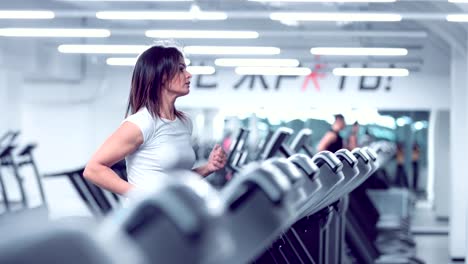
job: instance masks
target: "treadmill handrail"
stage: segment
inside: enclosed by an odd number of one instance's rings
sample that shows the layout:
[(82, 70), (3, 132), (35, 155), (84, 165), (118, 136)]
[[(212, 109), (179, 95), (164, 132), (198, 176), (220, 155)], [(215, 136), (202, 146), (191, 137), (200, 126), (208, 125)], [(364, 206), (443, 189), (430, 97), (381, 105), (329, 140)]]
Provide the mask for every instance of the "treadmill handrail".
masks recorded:
[(366, 151), (366, 152), (371, 159), (373, 161), (377, 161), (378, 154), (372, 149), (368, 147), (364, 147), (363, 150)]
[(84, 169), (84, 167), (81, 167), (81, 168), (74, 170), (69, 170), (60, 172), (52, 173), (48, 173), (43, 175), (43, 177), (60, 177), (65, 176), (76, 173), (80, 173), (81, 176)]
[(318, 167), (320, 167), (324, 164), (328, 165), (334, 173), (336, 173), (340, 172), (343, 166), (341, 162), (332, 152), (328, 151), (320, 151), (319, 153), (315, 154), (312, 158), (312, 160), (316, 163)]
[[(273, 134), (269, 140), (266, 144), (266, 147), (264, 148), (262, 153), (260, 153), (260, 160), (265, 160), (269, 158), (273, 155), (276, 150), (280, 149), (282, 145), (293, 132), (293, 130), (289, 128), (285, 127), (279, 127)], [(277, 146), (277, 148), (273, 147)]]
[(33, 143), (30, 143), (25, 146), (19, 151), (18, 156), (23, 156), (28, 154), (32, 152), (31, 151), (37, 147), (37, 144)]
[(310, 138), (310, 137), (312, 134), (313, 133), (311, 129), (307, 128), (302, 128), (297, 134), (292, 141), (290, 145), (290, 147), (293, 151), (298, 152), (304, 145), (304, 141), (305, 141)]
[(361, 157), (366, 164), (370, 162), (370, 160), (371, 160), (369, 156), (363, 149), (359, 148), (356, 148), (351, 151), (356, 158), (357, 158)]
[(300, 168), (305, 171), (305, 172), (311, 180), (312, 179), (317, 176), (320, 170), (317, 165), (313, 162), (312, 158), (304, 154), (298, 153), (297, 153), (288, 158), (291, 162)]
[(274, 166), (278, 167), (287, 177), (290, 181), (293, 184), (303, 179), (303, 175), (300, 171), (293, 163), (289, 161), (285, 158), (274, 158), (266, 161), (265, 162), (265, 163), (269, 163)]
[(4, 134), (0, 140), (0, 152), (2, 152), (7, 149), (11, 146), (16, 147), (14, 144), (15, 139), (17, 138), (20, 133), (20, 131), (8, 131), (8, 132)]
[[(155, 192), (132, 208), (124, 220), (123, 225), (126, 231), (130, 233), (136, 230), (147, 221), (149, 221), (148, 217), (157, 217), (157, 214), (162, 214), (166, 216), (176, 227), (183, 235), (189, 238), (194, 238), (198, 236), (202, 230), (202, 221), (196, 211), (187, 204), (183, 197), (183, 191), (187, 193), (191, 191), (186, 186), (178, 184), (169, 184), (169, 185)], [(143, 212), (150, 212), (151, 209), (156, 214), (140, 215)]]
[(357, 165), (358, 161), (357, 159), (349, 150), (345, 149), (339, 149), (335, 154), (341, 161), (345, 160), (352, 167), (358, 166)]
[(239, 131), (238, 135), (236, 137), (235, 141), (231, 144), (227, 158), (227, 162), (226, 164), (228, 168), (234, 171), (238, 170), (237, 164), (239, 163), (239, 156), (240, 156), (242, 152), (242, 148), (244, 147), (246, 138), (247, 138), (250, 131), (249, 130), (244, 128), (240, 128)]
[[(283, 174), (279, 169), (274, 167), (266, 168), (257, 163), (254, 164), (248, 165), (244, 170), (239, 173), (238, 177), (234, 178), (222, 191), (225, 197), (226, 203), (229, 208), (240, 199), (246, 195), (253, 188), (257, 188), (264, 193), (273, 204), (280, 204), (290, 187), (289, 183), (278, 181), (278, 177), (272, 174)], [(239, 194), (239, 189), (242, 192)]]
[(10, 155), (12, 151), (12, 150), (16, 148), (16, 146), (12, 145), (10, 145), (6, 147), (5, 148), (0, 150), (0, 159)]

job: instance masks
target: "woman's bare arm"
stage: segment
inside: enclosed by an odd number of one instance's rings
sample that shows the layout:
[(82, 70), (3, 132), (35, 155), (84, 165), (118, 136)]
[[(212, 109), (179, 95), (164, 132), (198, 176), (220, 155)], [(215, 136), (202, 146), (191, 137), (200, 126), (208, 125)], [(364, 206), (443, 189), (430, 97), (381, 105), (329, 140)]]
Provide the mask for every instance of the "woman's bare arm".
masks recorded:
[(103, 144), (94, 154), (88, 163), (84, 171), (83, 175), (86, 179), (103, 188), (115, 193), (123, 195), (133, 188), (131, 184), (120, 178), (110, 167), (119, 161), (123, 159), (129, 154), (133, 153), (143, 142), (143, 136), (139, 127), (132, 123), (128, 122), (124, 122)]

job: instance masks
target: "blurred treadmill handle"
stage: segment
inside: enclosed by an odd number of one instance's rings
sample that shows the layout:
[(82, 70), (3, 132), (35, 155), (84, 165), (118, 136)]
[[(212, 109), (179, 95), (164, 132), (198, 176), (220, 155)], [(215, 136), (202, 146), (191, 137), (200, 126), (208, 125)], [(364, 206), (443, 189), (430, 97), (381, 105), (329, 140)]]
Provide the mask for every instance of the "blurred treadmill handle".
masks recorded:
[(31, 143), (27, 145), (21, 150), (20, 150), (18, 154), (19, 156), (23, 156), (27, 154), (30, 154), (32, 150), (38, 146), (34, 143)]
[(289, 157), (293, 155), (295, 152), (288, 146), (284, 143), (280, 146), (280, 151), (285, 157)]
[(3, 134), (0, 138), (0, 145), (2, 142), (3, 141), (10, 136), (13, 132), (9, 131), (7, 131), (7, 132)]
[(362, 159), (366, 164), (370, 162), (371, 159), (370, 158), (368, 154), (360, 148), (354, 148), (356, 149), (352, 150), (352, 154), (357, 158), (362, 158)]
[(237, 164), (239, 164), (240, 156), (241, 158), (241, 154), (240, 152), (230, 153), (230, 158), (228, 158), (228, 160), (227, 164), (229, 168), (233, 169), (237, 168)]
[(349, 150), (345, 149), (340, 149), (334, 154), (342, 161), (346, 161), (350, 166), (354, 168), (356, 166), (357, 166), (358, 161), (357, 159)]
[(291, 162), (288, 159), (284, 158), (275, 158), (277, 159), (272, 159), (265, 161), (268, 162), (280, 169), (286, 176), (290, 181), (293, 184), (303, 179), (303, 173)]
[(312, 134), (312, 130), (311, 130), (307, 128), (303, 128), (298, 132), (296, 136), (292, 141), (290, 145), (290, 147), (293, 151), (297, 152), (303, 147), (304, 141), (306, 141)]
[(236, 165), (236, 167), (239, 167), (246, 163), (248, 155), (248, 152), (246, 151), (244, 151), (240, 153), (240, 157)]
[(313, 179), (318, 173), (320, 171), (317, 165), (313, 162), (311, 158), (304, 154), (295, 154), (289, 158), (288, 159), (299, 168), (303, 170), (308, 176), (309, 178)]
[(260, 161), (261, 160), (265, 160), (274, 156), (277, 152), (278, 151), (284, 151), (285, 149), (283, 145), (284, 143), (293, 132), (293, 130), (289, 128), (285, 127), (281, 127), (277, 129), (276, 130), (268, 140), (265, 145), (265, 146), (259, 156)]
[[(231, 144), (228, 152), (228, 156), (227, 158), (228, 162), (232, 160), (233, 158), (232, 156), (236, 153), (240, 152), (248, 135), (250, 131), (244, 128), (240, 128), (239, 132), (236, 138)], [(238, 145), (242, 144), (241, 145), (241, 146)]]
[(4, 156), (8, 156), (11, 155), (12, 151), (12, 150), (16, 148), (16, 146), (11, 145), (4, 148), (5, 149), (0, 149), (0, 159), (6, 157)]
[(16, 131), (12, 133), (11, 142), (9, 143), (11, 143), (18, 137), (21, 132), (20, 131)]
[[(174, 189), (167, 189), (156, 193), (148, 199), (144, 201), (131, 211), (129, 216), (124, 223), (125, 230), (130, 233), (135, 233), (140, 231), (144, 232), (145, 226), (151, 222), (152, 218), (164, 215), (172, 222), (181, 233), (190, 238), (193, 238), (197, 236), (201, 233), (202, 226), (201, 221), (194, 210), (188, 206), (186, 202), (176, 193)], [(178, 191), (183, 189), (179, 187)]]
[(371, 159), (373, 161), (377, 161), (378, 154), (372, 149), (368, 147), (364, 147), (363, 149), (368, 155)]
[(232, 181), (230, 185), (226, 186), (225, 190), (227, 194), (226, 199), (229, 208), (235, 207), (237, 206), (232, 206), (237, 203), (241, 200), (245, 199), (255, 190), (253, 189), (258, 189), (264, 193), (273, 204), (280, 204), (284, 196), (284, 192), (280, 188), (274, 181), (267, 171), (262, 169), (258, 169), (245, 177), (237, 177), (238, 181)]
[(315, 151), (314, 148), (309, 145), (304, 145), (303, 147), (305, 152), (306, 152), (307, 155), (309, 155), (309, 157), (313, 157)]
[(320, 167), (325, 164), (328, 165), (333, 172), (336, 173), (341, 171), (343, 166), (342, 162), (331, 152), (329, 151), (321, 151), (313, 156), (312, 159), (317, 165), (319, 167)]

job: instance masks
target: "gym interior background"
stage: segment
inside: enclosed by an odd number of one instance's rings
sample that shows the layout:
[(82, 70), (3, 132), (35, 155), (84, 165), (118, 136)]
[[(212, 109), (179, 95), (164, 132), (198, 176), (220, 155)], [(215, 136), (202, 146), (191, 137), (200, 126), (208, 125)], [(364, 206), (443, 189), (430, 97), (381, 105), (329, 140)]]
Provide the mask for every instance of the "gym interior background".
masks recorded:
[[(333, 122), (334, 114), (343, 114), (348, 126), (341, 134), (346, 140), (354, 122), (360, 123), (359, 138), (401, 145), (401, 154), (395, 153), (384, 167), (386, 180), (394, 187), (409, 189), (414, 198), (412, 232), (415, 236), (417, 256), (427, 263), (446, 263), (465, 260), (466, 253), (467, 198), (466, 151), (468, 144), (467, 74), (468, 70), (467, 36), (468, 4), (458, 0), (318, 1), (216, 0), (134, 0), (19, 0), (0, 2), (0, 134), (18, 131), (12, 152), (16, 158), (21, 147), (34, 144), (34, 158), (45, 193), (48, 218), (53, 219), (93, 215), (67, 178), (49, 176), (83, 167), (100, 144), (117, 128), (124, 118), (132, 71), (137, 55), (150, 45), (162, 39), (174, 40), (182, 47), (189, 61), (189, 69), (193, 74), (189, 95), (178, 100), (178, 107), (190, 115), (194, 125), (193, 140), (198, 160), (204, 160), (214, 144), (234, 139), (240, 128), (249, 129), (248, 146), (257, 146), (267, 139), (268, 132), (285, 126), (297, 131), (307, 127), (313, 131), (309, 144), (314, 148)], [(18, 180), (8, 166), (8, 162), (3, 162), (0, 171), (11, 207), (9, 212), (3, 204), (2, 218), (7, 218), (24, 209)], [(27, 199), (27, 208), (37, 208), (44, 205), (33, 170), (26, 166), (18, 168)], [(416, 188), (410, 187), (414, 174), (413, 147), (416, 143), (419, 148), (418, 162), (419, 178)], [(397, 156), (402, 155), (407, 186), (398, 181)], [(362, 50), (338, 49), (333, 48), (383, 48)], [(262, 59), (279, 59), (262, 64)], [(206, 32), (206, 30), (238, 32)], [(253, 59), (246, 62), (234, 59)], [(146, 11), (135, 14), (131, 11)], [(0, 145), (2, 150), (9, 146)]]

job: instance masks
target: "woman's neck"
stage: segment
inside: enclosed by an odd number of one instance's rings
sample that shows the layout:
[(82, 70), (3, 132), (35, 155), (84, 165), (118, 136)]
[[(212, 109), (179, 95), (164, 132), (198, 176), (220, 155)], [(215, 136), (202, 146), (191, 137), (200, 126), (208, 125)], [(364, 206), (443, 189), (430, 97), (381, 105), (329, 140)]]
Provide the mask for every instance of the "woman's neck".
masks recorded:
[(161, 102), (161, 104), (159, 110), (161, 117), (166, 119), (173, 120), (176, 118), (175, 111), (175, 106), (174, 106), (176, 98), (170, 96), (166, 94), (163, 94), (163, 99)]
[(171, 111), (167, 111), (161, 110), (160, 112), (160, 116), (165, 119), (171, 120), (175, 120), (176, 116), (174, 111), (170, 112)]

